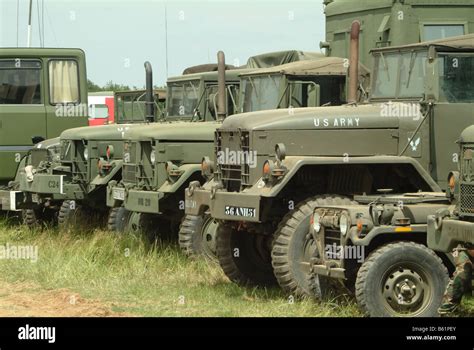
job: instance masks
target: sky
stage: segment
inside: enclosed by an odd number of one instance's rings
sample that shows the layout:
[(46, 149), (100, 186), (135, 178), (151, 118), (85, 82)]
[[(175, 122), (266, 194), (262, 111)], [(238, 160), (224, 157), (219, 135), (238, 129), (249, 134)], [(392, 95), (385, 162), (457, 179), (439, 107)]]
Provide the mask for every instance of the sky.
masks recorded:
[[(180, 75), (186, 67), (206, 63), (215, 63), (217, 50), (224, 50), (228, 64), (243, 65), (249, 56), (261, 53), (291, 49), (320, 52), (319, 43), (325, 39), (323, 0), (125, 0), (33, 0), (32, 23), (32, 47), (80, 47), (86, 52), (88, 78), (101, 86), (110, 81), (131, 86), (143, 87), (145, 78), (143, 63), (147, 60), (153, 64), (154, 85), (164, 85), (167, 77)], [(0, 47), (27, 46), (28, 0), (0, 0)]]

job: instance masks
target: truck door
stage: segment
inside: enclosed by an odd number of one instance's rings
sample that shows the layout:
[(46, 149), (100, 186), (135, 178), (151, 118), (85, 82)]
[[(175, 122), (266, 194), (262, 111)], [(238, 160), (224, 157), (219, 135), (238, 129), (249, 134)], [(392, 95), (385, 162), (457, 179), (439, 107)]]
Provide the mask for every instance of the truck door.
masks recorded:
[(453, 170), (457, 170), (457, 155), (459, 148), (456, 142), (464, 129), (474, 123), (474, 54), (450, 53), (448, 54), (440, 54), (438, 60), (439, 82), (439, 103), (435, 105), (433, 120), (433, 142), (434, 154), (433, 161), (434, 165), (433, 169), (434, 173), (433, 176), (444, 190), (446, 188), (448, 173)]
[(17, 166), (21, 158), (33, 145), (32, 138), (47, 138), (45, 103), (45, 87), (43, 69), (43, 63), (40, 59), (6, 58), (0, 60), (0, 184), (5, 183), (14, 178)]

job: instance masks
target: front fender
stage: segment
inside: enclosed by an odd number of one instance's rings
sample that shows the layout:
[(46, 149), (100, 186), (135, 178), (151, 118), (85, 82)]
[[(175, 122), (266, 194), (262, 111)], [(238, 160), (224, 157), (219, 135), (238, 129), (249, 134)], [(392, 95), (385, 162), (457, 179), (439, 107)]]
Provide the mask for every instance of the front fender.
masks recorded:
[(106, 176), (97, 175), (93, 180), (90, 184), (94, 186), (106, 185), (122, 170), (123, 160), (114, 160), (113, 163), (114, 165)]
[[(318, 157), (296, 156), (287, 156), (281, 165), (287, 167), (287, 172), (284, 177), (275, 184), (271, 186), (269, 185), (259, 189), (264, 197), (276, 197), (285, 187), (288, 183), (298, 172), (303, 166), (312, 165), (343, 165), (386, 164), (407, 164), (412, 165), (433, 192), (440, 192), (442, 191), (438, 184), (434, 181), (426, 170), (422, 167), (420, 163), (411, 157), (389, 156), (379, 156), (351, 157), (349, 164), (344, 157)], [(260, 187), (260, 181), (254, 188)]]
[(178, 179), (176, 182), (172, 182), (168, 179), (158, 190), (159, 192), (168, 193), (174, 193), (178, 191), (184, 184), (189, 183), (190, 179), (197, 173), (201, 173), (201, 164), (186, 164), (179, 167), (179, 170), (183, 171), (182, 175)]

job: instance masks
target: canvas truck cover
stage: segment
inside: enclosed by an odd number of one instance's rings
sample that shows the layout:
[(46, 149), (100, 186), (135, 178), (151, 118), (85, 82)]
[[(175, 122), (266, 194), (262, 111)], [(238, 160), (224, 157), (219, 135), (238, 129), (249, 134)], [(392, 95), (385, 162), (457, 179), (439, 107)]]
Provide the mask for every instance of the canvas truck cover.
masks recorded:
[(325, 56), (324, 54), (315, 52), (309, 52), (293, 50), (288, 51), (284, 51), (268, 53), (263, 54), (250, 57), (247, 62), (247, 68), (264, 68), (283, 65), (284, 64), (292, 62), (317, 59)]

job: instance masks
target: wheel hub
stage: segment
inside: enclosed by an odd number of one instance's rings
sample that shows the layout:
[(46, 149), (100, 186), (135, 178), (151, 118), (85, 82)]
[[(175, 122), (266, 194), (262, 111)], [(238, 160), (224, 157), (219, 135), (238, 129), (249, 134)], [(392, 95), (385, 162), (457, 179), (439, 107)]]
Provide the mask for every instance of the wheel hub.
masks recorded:
[(383, 286), (383, 296), (387, 304), (395, 311), (404, 313), (407, 312), (413, 312), (420, 308), (425, 295), (426, 285), (422, 277), (414, 270), (407, 268), (400, 267), (388, 275)]
[(201, 233), (202, 237), (202, 241), (203, 247), (204, 252), (210, 256), (216, 256), (216, 236), (217, 232), (218, 222), (213, 219), (209, 217), (204, 223)]

